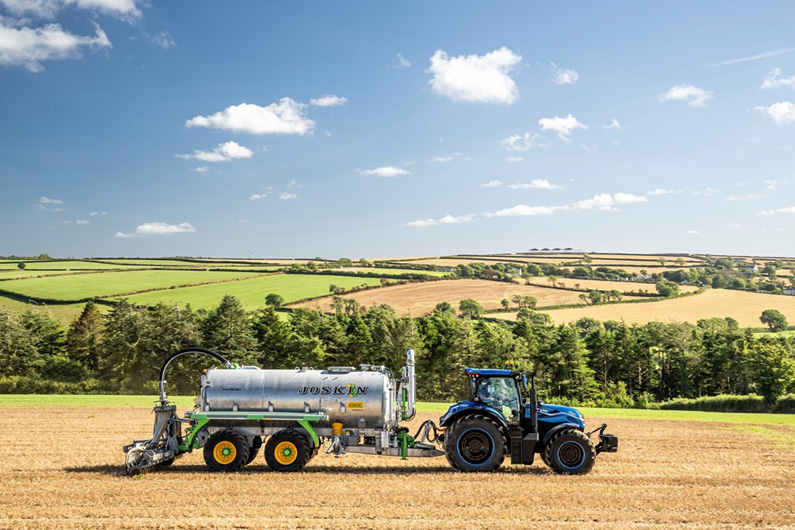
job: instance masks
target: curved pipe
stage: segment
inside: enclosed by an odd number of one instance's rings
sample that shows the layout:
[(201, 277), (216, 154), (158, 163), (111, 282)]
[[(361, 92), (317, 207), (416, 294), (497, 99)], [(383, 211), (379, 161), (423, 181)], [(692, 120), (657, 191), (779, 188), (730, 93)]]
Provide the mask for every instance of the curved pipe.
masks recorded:
[(165, 376), (167, 368), (172, 361), (181, 356), (190, 353), (199, 353), (210, 356), (223, 363), (226, 368), (234, 368), (234, 364), (218, 353), (208, 349), (197, 347), (192, 347), (177, 352), (168, 357), (160, 369), (159, 378), (160, 401), (164, 405), (167, 401), (167, 397), (165, 389)]

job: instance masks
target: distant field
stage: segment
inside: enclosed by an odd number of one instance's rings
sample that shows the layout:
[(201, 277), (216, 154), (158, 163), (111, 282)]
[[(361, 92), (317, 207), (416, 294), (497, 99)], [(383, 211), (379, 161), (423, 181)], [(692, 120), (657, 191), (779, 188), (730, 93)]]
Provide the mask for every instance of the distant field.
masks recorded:
[(418, 274), (435, 277), (442, 277), (449, 273), (447, 273), (436, 271), (432, 271), (404, 268), (390, 268), (368, 267), (347, 267), (349, 268), (331, 269), (330, 270), (347, 272), (368, 273), (386, 276), (392, 276), (404, 274)]
[[(51, 305), (29, 304), (2, 296), (0, 296), (0, 308), (16, 312), (17, 313), (22, 313), (29, 310), (42, 312), (67, 325), (82, 312), (85, 303), (73, 304), (59, 304)], [(105, 306), (98, 306), (102, 312), (106, 311)]]
[(237, 263), (242, 262), (267, 264), (288, 265), (295, 264), (304, 265), (310, 261), (314, 261), (317, 263), (322, 263), (322, 261), (307, 259), (285, 259), (281, 258), (267, 259), (244, 259), (240, 258), (236, 259), (218, 258), (203, 258), (203, 261), (223, 263)]
[(517, 256), (513, 261), (508, 260), (504, 261), (499, 261), (495, 258), (489, 259), (438, 258), (427, 258), (408, 261), (408, 263), (415, 264), (434, 265), (448, 267), (455, 267), (459, 265), (468, 265), (474, 263), (481, 263), (488, 264), (503, 263), (521, 266), (522, 264), (516, 261), (523, 261), (528, 262), (530, 261)]
[(137, 265), (142, 267), (155, 266), (195, 266), (206, 265), (201, 263), (189, 261), (169, 259), (99, 259), (101, 262), (125, 265)]
[(86, 271), (78, 271), (36, 270), (27, 269), (23, 270), (17, 269), (0, 269), (0, 280), (15, 278), (23, 278), (64, 274), (79, 274)]
[[(514, 283), (497, 282), (484, 280), (444, 280), (417, 284), (405, 284), (345, 295), (344, 298), (354, 299), (364, 306), (375, 304), (388, 304), (400, 313), (410, 313), (417, 316), (431, 312), (438, 303), (447, 301), (457, 309), (460, 301), (469, 298), (477, 300), (485, 309), (495, 309), (501, 307), (500, 303), (503, 298), (511, 299), (513, 295), (527, 295), (536, 297), (539, 306), (582, 303), (577, 292), (536, 286), (527, 286)], [(302, 303), (301, 306), (314, 308), (319, 306), (327, 312), (331, 307), (331, 298)]]
[[(654, 283), (629, 282), (598, 280), (566, 278), (560, 278), (555, 282), (558, 284), (563, 283), (568, 288), (577, 288), (581, 290), (602, 290), (604, 291), (617, 290), (621, 292), (641, 291), (647, 291), (651, 293), (657, 293)], [(530, 278), (530, 282), (535, 285), (545, 286), (549, 286), (549, 282), (543, 277)], [(693, 286), (680, 285), (680, 291), (685, 292), (693, 292), (699, 289)]]
[(328, 294), (331, 284), (346, 288), (362, 285), (380, 285), (379, 278), (370, 278), (346, 276), (300, 274), (276, 274), (248, 280), (144, 293), (127, 297), (130, 302), (141, 305), (150, 305), (160, 302), (184, 305), (189, 303), (194, 309), (207, 309), (217, 306), (223, 296), (228, 294), (237, 297), (249, 311), (264, 307), (265, 295), (272, 293), (280, 294), (287, 303), (301, 299)]
[[(37, 270), (61, 269), (76, 270), (107, 269), (115, 269), (119, 267), (110, 264), (98, 263), (76, 260), (66, 260), (62, 261), (32, 262), (24, 262), (26, 265), (26, 269)], [(0, 263), (0, 268), (5, 269), (12, 269), (17, 268), (18, 261), (10, 262)]]
[(137, 271), (111, 272), (99, 274), (80, 274), (5, 281), (0, 283), (0, 289), (32, 297), (62, 300), (78, 300), (90, 297), (104, 297), (117, 294), (152, 288), (167, 288), (178, 285), (246, 277), (248, 273), (238, 272), (227, 272), (151, 270)]
[[(731, 317), (737, 320), (741, 327), (762, 327), (759, 317), (764, 309), (777, 309), (783, 313), (790, 322), (795, 322), (795, 296), (772, 295), (722, 289), (708, 289), (701, 294), (657, 302), (638, 304), (622, 304), (602, 305), (572, 309), (563, 309), (546, 311), (557, 324), (574, 321), (582, 317), (591, 317), (602, 321), (609, 320), (623, 320), (629, 323), (644, 323), (652, 321), (684, 321), (695, 323), (700, 319), (715, 317)], [(511, 320), (515, 318), (515, 313), (495, 315)]]

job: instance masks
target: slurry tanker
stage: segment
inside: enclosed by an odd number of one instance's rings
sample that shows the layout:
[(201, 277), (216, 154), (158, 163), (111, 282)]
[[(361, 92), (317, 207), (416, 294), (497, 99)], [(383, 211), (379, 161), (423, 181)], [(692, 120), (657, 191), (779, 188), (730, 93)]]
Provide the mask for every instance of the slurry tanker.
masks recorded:
[[(471, 398), (452, 405), (437, 423), (427, 419), (412, 436), (402, 423), (415, 418), (415, 351), (406, 350), (406, 363), (398, 379), (386, 366), (329, 367), (324, 370), (297, 368), (290, 370), (269, 370), (251, 366), (237, 366), (216, 352), (201, 348), (192, 348), (171, 355), (160, 369), (160, 401), (154, 408), (155, 419), (152, 439), (135, 441), (124, 447), (127, 474), (132, 475), (169, 466), (182, 455), (201, 448), (207, 466), (213, 471), (238, 471), (255, 460), (261, 449), (268, 467), (279, 472), (298, 472), (325, 447), (326, 454), (359, 453), (406, 458), (445, 456), (452, 467), (463, 472), (496, 471), (508, 456), (512, 464), (532, 465), (536, 454), (557, 474), (585, 474), (591, 470), (599, 453), (618, 451), (618, 437), (605, 433), (606, 424), (586, 433), (584, 417), (577, 409), (538, 402), (536, 390), (524, 374), (511, 370), (466, 368), (464, 372), (471, 382)], [(177, 357), (193, 353), (207, 354), (223, 364), (225, 368), (210, 368), (201, 375), (201, 385), (194, 409), (179, 417), (165, 390), (167, 368)]]

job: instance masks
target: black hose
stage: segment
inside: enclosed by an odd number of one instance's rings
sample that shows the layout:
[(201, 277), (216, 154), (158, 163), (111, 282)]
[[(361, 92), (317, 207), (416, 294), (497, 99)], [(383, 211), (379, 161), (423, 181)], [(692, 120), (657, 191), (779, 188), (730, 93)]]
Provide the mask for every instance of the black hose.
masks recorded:
[(197, 347), (192, 347), (176, 352), (167, 358), (161, 367), (159, 375), (160, 400), (163, 405), (167, 402), (167, 396), (165, 390), (165, 377), (166, 371), (170, 363), (176, 358), (189, 353), (199, 353), (210, 356), (223, 363), (228, 368), (234, 368), (234, 364), (218, 353), (208, 349)]

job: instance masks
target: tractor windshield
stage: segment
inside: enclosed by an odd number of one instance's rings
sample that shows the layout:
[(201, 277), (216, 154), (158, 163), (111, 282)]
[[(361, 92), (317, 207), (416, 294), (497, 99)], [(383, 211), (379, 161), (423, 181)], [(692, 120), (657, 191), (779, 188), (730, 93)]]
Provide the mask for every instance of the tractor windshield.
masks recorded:
[(492, 378), (483, 378), (479, 379), (476, 390), (476, 396), (482, 402), (494, 408), (502, 413), (508, 421), (515, 422), (519, 420), (520, 402), (517, 386), (513, 379), (505, 377), (494, 377)]

